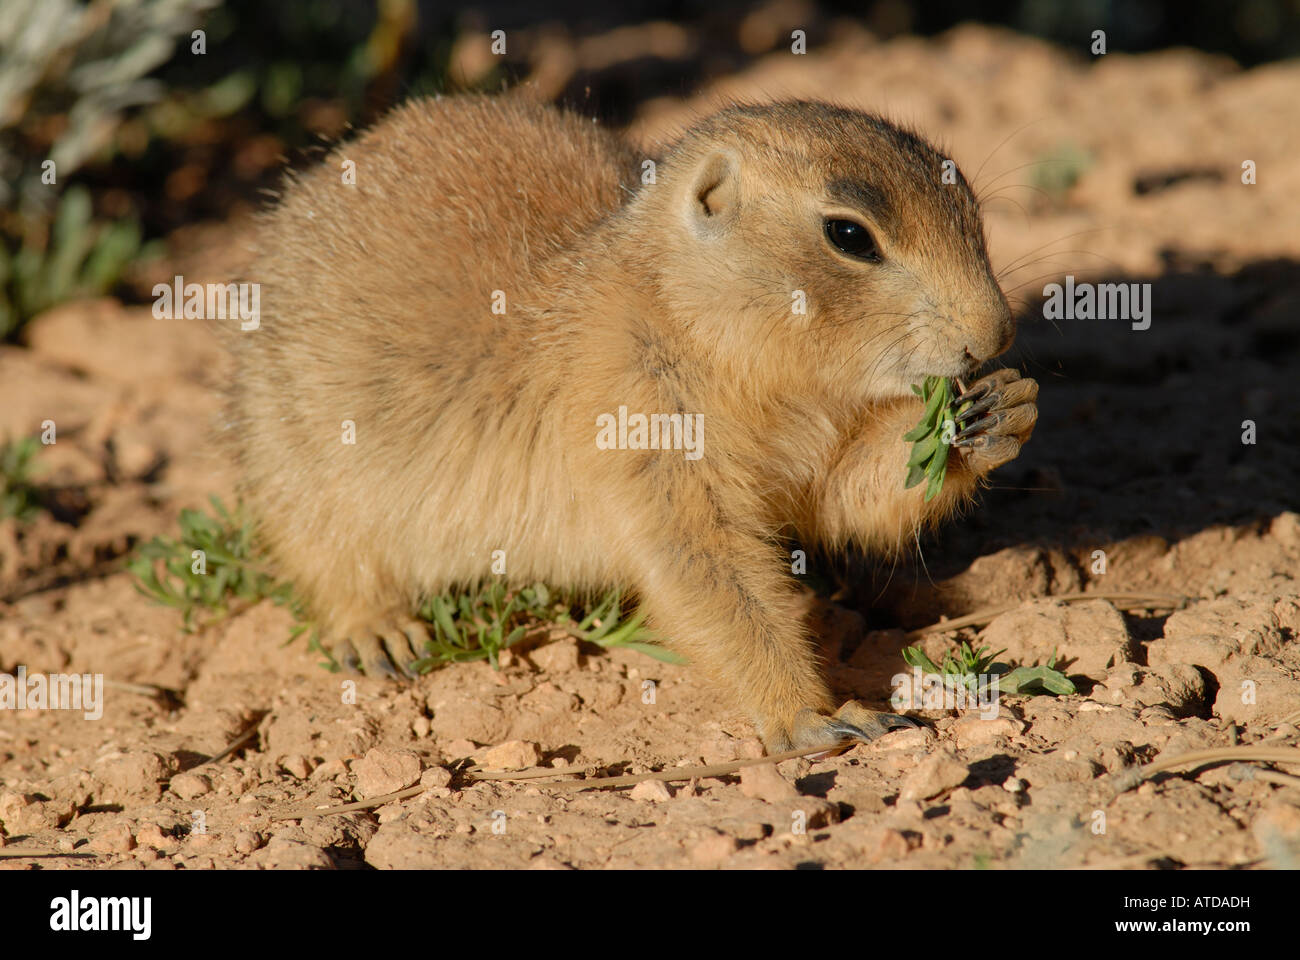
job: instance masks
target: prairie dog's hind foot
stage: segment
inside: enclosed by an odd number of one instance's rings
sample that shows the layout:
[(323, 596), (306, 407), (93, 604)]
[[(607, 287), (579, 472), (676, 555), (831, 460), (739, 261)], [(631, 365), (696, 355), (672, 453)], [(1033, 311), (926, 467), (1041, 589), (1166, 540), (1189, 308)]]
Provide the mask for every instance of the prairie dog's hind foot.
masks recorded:
[(822, 714), (806, 707), (796, 715), (790, 734), (793, 749), (823, 747), (829, 752), (856, 742), (870, 742), (894, 729), (920, 726), (915, 721), (901, 715), (870, 710), (857, 701), (849, 700), (832, 715)]
[(345, 630), (331, 632), (325, 643), (328, 653), (347, 672), (403, 680), (418, 675), (413, 665), (421, 659), (429, 638), (427, 626), (422, 622), (410, 616), (390, 616), (376, 619), (364, 625)]

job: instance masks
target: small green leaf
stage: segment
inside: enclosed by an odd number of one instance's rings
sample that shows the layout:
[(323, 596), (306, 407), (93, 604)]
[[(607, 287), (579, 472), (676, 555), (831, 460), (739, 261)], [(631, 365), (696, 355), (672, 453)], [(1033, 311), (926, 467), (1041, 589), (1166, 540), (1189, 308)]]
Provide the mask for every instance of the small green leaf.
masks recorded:
[(937, 435), (932, 434), (916, 444), (907, 463), (908, 468), (926, 463), (935, 455), (939, 446), (939, 439)]

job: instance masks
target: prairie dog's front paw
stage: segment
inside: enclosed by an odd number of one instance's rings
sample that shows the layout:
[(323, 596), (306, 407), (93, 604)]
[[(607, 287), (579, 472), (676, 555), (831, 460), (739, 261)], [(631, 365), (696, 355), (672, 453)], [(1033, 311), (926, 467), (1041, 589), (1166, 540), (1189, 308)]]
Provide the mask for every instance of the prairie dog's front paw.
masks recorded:
[(953, 402), (957, 407), (969, 401), (971, 406), (957, 414), (958, 428), (953, 444), (959, 451), (966, 466), (977, 475), (982, 475), (1015, 458), (1032, 433), (1037, 419), (1036, 400), (1039, 386), (1035, 380), (1021, 377), (1017, 371), (1004, 367), (976, 381)]

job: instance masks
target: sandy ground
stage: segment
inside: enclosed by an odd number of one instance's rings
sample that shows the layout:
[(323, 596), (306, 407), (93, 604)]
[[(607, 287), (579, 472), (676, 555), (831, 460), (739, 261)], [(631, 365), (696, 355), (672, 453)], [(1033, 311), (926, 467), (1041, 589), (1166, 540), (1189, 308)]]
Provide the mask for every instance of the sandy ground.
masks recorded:
[[(1164, 753), (1261, 741), (1295, 747), (1300, 708), (1300, 516), (1296, 516), (1300, 426), (1292, 391), (1300, 357), (1300, 101), (1300, 64), (1246, 70), (1190, 52), (1082, 61), (1029, 39), (971, 26), (936, 40), (879, 44), (855, 30), (807, 57), (776, 53), (689, 101), (653, 100), (639, 110), (631, 134), (651, 144), (722, 96), (829, 96), (910, 122), (942, 142), (985, 196), (993, 261), (1023, 312), (1013, 363), (1042, 383), (1037, 434), (968, 515), (896, 562), (843, 564), (843, 613), (823, 638), (837, 692), (883, 703), (906, 630), (1002, 603), (1011, 608), (982, 629), (957, 634), (1035, 664), (1058, 650), (1081, 692), (1071, 697), (1004, 697), (997, 720), (951, 710), (926, 712), (933, 729), (897, 732), (838, 757), (673, 784), (577, 793), (541, 783), (469, 782), (459, 772), (470, 757), (488, 767), (593, 765), (614, 774), (756, 756), (753, 728), (720, 708), (688, 669), (561, 640), (516, 653), (498, 673), (483, 663), (443, 668), (406, 687), (361, 678), (353, 704), (302, 643), (285, 646), (289, 616), (266, 603), (194, 635), (180, 633), (177, 615), (137, 596), (120, 562), (142, 540), (174, 531), (178, 509), (231, 493), (231, 477), (208, 443), (226, 363), (200, 329), (106, 300), (66, 305), (34, 320), (23, 347), (0, 347), (0, 433), (31, 433), (46, 418), (58, 423), (58, 444), (42, 450), (49, 506), (33, 523), (0, 522), (0, 671), (101, 672), (111, 683), (102, 720), (49, 710), (0, 715), (0, 868), (731, 867), (1300, 866), (1300, 787), (1246, 777), (1227, 765), (1162, 777), (1115, 797), (1108, 774)], [(1042, 320), (1041, 285), (1062, 277), (1152, 284), (1152, 326), (1136, 332), (1125, 321)], [(181, 254), (187, 279), (220, 275), (237, 253), (242, 227), (220, 227)], [(1077, 591), (1174, 593), (1191, 599), (1184, 609), (1122, 612), (1104, 598), (1068, 605), (1052, 598)], [(419, 784), (421, 795), (364, 812), (283, 820), (303, 803), (342, 803)], [(253, 724), (257, 735), (230, 758), (201, 765)], [(956, 638), (950, 633), (924, 641), (936, 655)], [(1255, 421), (1257, 443), (1242, 444), (1242, 421)], [(1258, 183), (1240, 183), (1245, 160), (1254, 161)], [(1077, 181), (1054, 186), (1053, 175), (1078, 167)], [(131, 684), (173, 691), (163, 699)]]

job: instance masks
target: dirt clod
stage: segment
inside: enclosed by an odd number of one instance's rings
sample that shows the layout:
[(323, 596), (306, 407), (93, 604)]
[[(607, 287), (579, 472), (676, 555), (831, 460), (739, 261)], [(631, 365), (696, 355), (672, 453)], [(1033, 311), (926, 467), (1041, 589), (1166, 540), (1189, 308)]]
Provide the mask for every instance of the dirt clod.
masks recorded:
[(412, 751), (399, 751), (376, 747), (369, 750), (363, 758), (352, 766), (356, 777), (356, 794), (363, 799), (392, 793), (413, 785), (419, 781), (421, 772), (420, 758)]
[(899, 796), (904, 800), (924, 800), (938, 795), (957, 786), (966, 780), (969, 774), (967, 765), (963, 763), (949, 750), (941, 748), (922, 761), (903, 781)]

